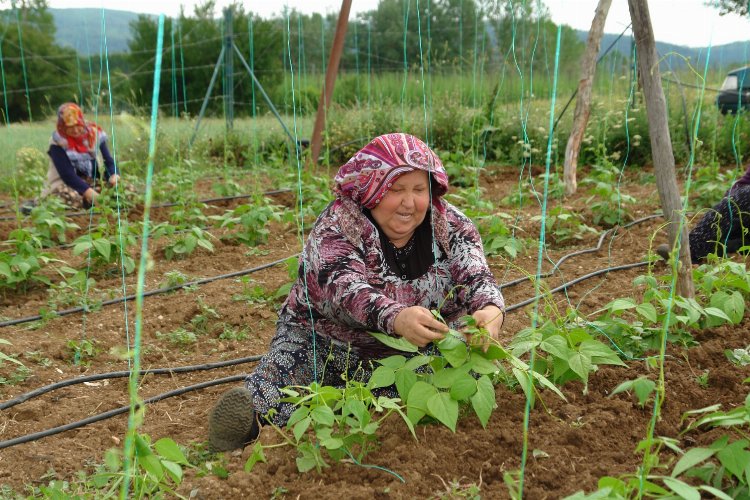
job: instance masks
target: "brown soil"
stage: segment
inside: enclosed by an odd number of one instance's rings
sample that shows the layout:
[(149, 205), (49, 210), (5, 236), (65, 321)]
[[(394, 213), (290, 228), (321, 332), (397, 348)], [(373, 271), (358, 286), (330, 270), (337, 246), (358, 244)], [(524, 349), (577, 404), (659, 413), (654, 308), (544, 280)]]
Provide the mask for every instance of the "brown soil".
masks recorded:
[[(525, 397), (500, 385), (497, 389), (497, 408), (485, 430), (473, 416), (461, 419), (455, 434), (440, 426), (420, 426), (416, 442), (402, 423), (391, 417), (382, 427), (380, 448), (366, 457), (367, 463), (385, 467), (403, 476), (404, 482), (381, 470), (342, 462), (319, 473), (297, 473), (294, 450), (286, 446), (265, 451), (269, 463), (257, 465), (251, 474), (242, 470), (250, 449), (227, 455), (227, 480), (189, 470), (179, 492), (199, 498), (264, 498), (285, 490), (287, 498), (418, 498), (445, 495), (453, 482), (455, 495), (462, 486), (480, 485), (482, 498), (508, 498), (502, 475), (520, 468)], [(641, 408), (628, 393), (607, 397), (620, 382), (646, 374), (654, 376), (643, 362), (631, 362), (627, 368), (603, 367), (591, 376), (587, 390), (577, 382), (563, 387), (567, 402), (546, 391), (531, 413), (524, 493), (528, 499), (557, 498), (582, 489), (595, 489), (599, 476), (635, 473), (641, 459), (634, 450), (646, 433), (652, 407)], [(274, 332), (277, 304), (270, 302), (250, 304), (232, 298), (244, 289), (237, 278), (214, 281), (196, 290), (153, 296), (144, 301), (142, 340), (143, 368), (194, 365), (264, 353)], [(128, 303), (126, 324), (124, 305), (111, 306), (85, 315), (76, 314), (36, 323), (1, 328), (0, 337), (13, 343), (2, 351), (17, 356), (32, 372), (20, 383), (0, 386), (0, 396), (6, 400), (47, 384), (81, 375), (123, 370), (129, 366), (116, 354), (134, 334), (134, 304)], [(747, 320), (737, 327), (723, 327), (696, 333), (699, 345), (688, 350), (672, 347), (665, 367), (668, 393), (655, 434), (681, 439), (683, 447), (713, 440), (716, 432), (680, 435), (682, 413), (720, 402), (726, 410), (743, 403), (742, 381), (750, 375), (750, 368), (737, 368), (726, 360), (723, 350), (746, 346), (750, 324)], [(21, 492), (28, 484), (40, 485), (54, 478), (65, 479), (103, 460), (103, 451), (120, 443), (128, 424), (124, 415), (0, 451), (0, 481)], [(7, 440), (86, 418), (128, 404), (126, 378), (69, 386), (2, 411), (0, 439)], [(150, 249), (155, 263), (146, 276), (146, 289), (159, 288), (167, 271), (178, 270), (192, 278), (213, 276), (249, 268), (298, 253), (302, 243), (292, 227), (275, 224), (269, 242), (252, 253), (245, 247), (217, 241), (214, 254), (200, 250), (184, 261), (165, 261), (158, 244)], [(149, 405), (142, 430), (154, 440), (169, 436), (183, 446), (205, 442), (207, 413), (226, 386), (215, 386)], [(606, 238), (600, 251), (568, 259), (556, 274), (543, 281), (550, 288), (595, 270), (645, 260), (651, 238), (656, 234), (655, 245), (664, 241), (660, 218), (617, 231), (614, 238)], [(597, 310), (615, 297), (634, 296), (632, 280), (645, 271), (642, 267), (590, 279), (554, 296), (553, 303), (563, 312), (570, 304), (585, 313)], [(143, 378), (139, 394), (143, 399), (188, 385), (252, 371), (251, 364), (231, 368)], [(47, 291), (38, 286), (25, 293), (7, 293), (0, 303), (0, 316), (12, 319), (36, 314), (47, 301)], [(219, 313), (197, 343), (177, 348), (160, 334), (187, 326), (200, 311), (199, 300)], [(492, 258), (491, 266), (502, 283), (537, 271), (535, 245), (511, 263)], [(635, 219), (655, 212), (657, 205), (654, 187), (631, 183), (622, 188), (640, 201), (631, 212)], [(484, 179), (489, 199), (501, 200), (517, 183), (517, 174), (502, 171)], [(73, 366), (68, 342), (84, 337), (94, 342), (98, 353), (83, 366)], [(269, 292), (288, 281), (286, 267), (281, 265), (248, 276)], [(571, 247), (547, 246), (543, 271), (571, 251), (595, 246), (600, 236), (593, 234)], [(536, 238), (540, 227), (529, 219), (540, 210), (529, 205), (515, 220), (524, 237)], [(530, 325), (529, 307), (510, 313), (504, 330), (510, 335)], [(120, 297), (123, 286), (119, 276), (95, 275), (97, 290)], [(508, 305), (533, 297), (533, 286), (527, 283), (503, 289)], [(243, 342), (218, 338), (225, 325), (251, 332)], [(564, 203), (590, 220), (585, 192)], [(264, 444), (279, 442), (274, 430), (266, 427), (260, 437)], [(55, 255), (75, 265), (81, 262), (67, 250), (54, 250)], [(0, 367), (0, 375), (10, 378), (15, 366), (8, 362)], [(708, 372), (708, 387), (700, 386), (697, 376)], [(125, 279), (129, 294), (134, 290), (135, 275)], [(654, 264), (655, 273), (666, 273), (663, 263)], [(674, 460), (674, 455), (664, 454), (663, 461)]]

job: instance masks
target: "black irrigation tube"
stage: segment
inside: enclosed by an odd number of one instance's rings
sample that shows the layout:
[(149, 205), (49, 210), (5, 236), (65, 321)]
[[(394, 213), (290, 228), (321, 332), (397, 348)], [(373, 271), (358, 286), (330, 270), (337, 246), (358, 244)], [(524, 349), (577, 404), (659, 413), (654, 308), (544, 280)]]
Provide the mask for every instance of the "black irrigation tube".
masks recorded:
[[(77, 377), (61, 381), (44, 386), (18, 396), (0, 404), (0, 410), (5, 410), (28, 400), (58, 389), (87, 382), (91, 382), (99, 380), (121, 378), (129, 377), (132, 372), (128, 370), (95, 374)], [(262, 358), (262, 354), (252, 356), (199, 365), (194, 365), (169, 368), (158, 368), (141, 370), (139, 373), (141, 377), (147, 375), (170, 374), (204, 371), (258, 361)]]
[[(284, 258), (252, 268), (216, 276), (195, 280), (181, 284), (148, 291), (143, 293), (144, 297), (165, 293), (196, 285), (200, 285), (223, 279), (251, 274), (274, 266), (284, 262), (289, 259), (299, 255), (298, 253)], [(42, 319), (42, 315), (37, 315), (0, 322), (0, 328), (35, 321)], [(134, 294), (105, 301), (101, 303), (101, 307), (134, 300), (137, 296)], [(64, 316), (85, 311), (87, 308), (80, 306), (54, 312), (54, 316)]]
[[(545, 278), (550, 276), (556, 272), (561, 264), (568, 259), (580, 255), (597, 252), (601, 247), (606, 236), (617, 228), (611, 228), (602, 233), (596, 246), (586, 249), (579, 250), (563, 256), (553, 266), (551, 270), (542, 274), (537, 278)], [(619, 227), (625, 229), (651, 219), (663, 217), (661, 214), (654, 214), (652, 215), (646, 216)], [(501, 290), (538, 277), (535, 276), (525, 276), (500, 285)]]
[(564, 290), (571, 286), (583, 281), (599, 275), (606, 274), (613, 271), (625, 270), (638, 267), (642, 267), (650, 264), (650, 261), (643, 261), (645, 262), (640, 262), (611, 267), (599, 270), (593, 272), (579, 277), (550, 290), (549, 292), (523, 301), (506, 308), (506, 311), (512, 311), (534, 302), (536, 300), (540, 299), (544, 296)]
[[(221, 201), (228, 201), (238, 199), (244, 199), (256, 196), (258, 193), (248, 194), (212, 198), (197, 201), (200, 203), (211, 203)], [(280, 189), (267, 191), (259, 194), (266, 196), (292, 192), (291, 188), (284, 188)], [(87, 210), (86, 211), (72, 212), (63, 214), (67, 217), (72, 217), (87, 216), (91, 214), (91, 211)], [(153, 205), (151, 208), (166, 208), (179, 205), (181, 204), (177, 202), (169, 203)], [(5, 216), (0, 217), (0, 221), (13, 220), (17, 218), (14, 216)], [(94, 211), (95, 215), (99, 212)]]
[[(131, 406), (123, 406), (79, 421), (63, 425), (35, 433), (0, 442), (0, 449), (2, 449), (29, 442), (77, 428), (129, 412)], [(172, 397), (184, 394), (196, 390), (217, 385), (243, 380), (247, 375), (235, 375), (201, 383), (181, 388), (146, 399), (138, 406), (154, 403)]]
[[(0, 442), (1, 449), (33, 441), (69, 430), (74, 429), (128, 412), (130, 406), (126, 406), (106, 412), (75, 422), (67, 424), (50, 429)], [(197, 384), (172, 391), (144, 400), (142, 404), (148, 404), (210, 386), (242, 380), (247, 377), (243, 374)], [(649, 264), (649, 261), (612, 267), (596, 271), (575, 279), (552, 290), (548, 293), (554, 293), (593, 277), (613, 271), (624, 270)], [(512, 311), (528, 304), (542, 297), (538, 296), (507, 307), (505, 311)]]

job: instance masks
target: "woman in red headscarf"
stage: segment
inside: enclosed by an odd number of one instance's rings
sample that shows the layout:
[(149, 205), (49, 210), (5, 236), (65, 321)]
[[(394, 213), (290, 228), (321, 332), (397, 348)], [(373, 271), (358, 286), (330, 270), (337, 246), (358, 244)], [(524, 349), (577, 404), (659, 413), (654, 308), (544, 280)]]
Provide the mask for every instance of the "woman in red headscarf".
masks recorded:
[(215, 452), (239, 448), (257, 437), (261, 420), (284, 426), (294, 409), (293, 404), (280, 402), (281, 388), (291, 385), (308, 385), (315, 380), (324, 385), (341, 385), (342, 373), (349, 379), (368, 380), (372, 361), (395, 353), (368, 334), (370, 330), (404, 338), (419, 347), (434, 353), (432, 341), (441, 339), (449, 327), (435, 319), (430, 310), (440, 308), (441, 315), (451, 327), (460, 327), (459, 318), (471, 314), (497, 341), (504, 316), (504, 299), (486, 262), (478, 230), (468, 218), (442, 198), (448, 188), (448, 180), (440, 159), (424, 142), (408, 134), (396, 133), (377, 137), (341, 167), (335, 179), (336, 198), (318, 217), (300, 258), (298, 277), (280, 311), (276, 335), (256, 370), (246, 378), (245, 387), (231, 389), (223, 395), (209, 416), (209, 445)]
[(73, 103), (65, 103), (59, 107), (57, 115), (57, 126), (52, 135), (48, 152), (50, 159), (47, 182), (42, 196), (57, 195), (67, 204), (73, 208), (88, 208), (92, 205), (100, 190), (98, 183), (100, 177), (97, 148), (100, 152), (105, 166), (104, 179), (111, 186), (116, 186), (119, 179), (119, 172), (112, 156), (107, 148), (106, 135), (95, 123), (86, 121), (79, 106)]

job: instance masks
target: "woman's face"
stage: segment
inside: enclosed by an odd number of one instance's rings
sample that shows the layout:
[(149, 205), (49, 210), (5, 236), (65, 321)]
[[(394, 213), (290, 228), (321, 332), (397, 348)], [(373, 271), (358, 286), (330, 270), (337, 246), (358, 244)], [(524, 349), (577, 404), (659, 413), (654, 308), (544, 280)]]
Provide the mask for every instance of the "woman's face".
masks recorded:
[(371, 210), (372, 216), (392, 243), (398, 247), (405, 245), (411, 237), (416, 229), (424, 220), (430, 201), (429, 177), (426, 171), (416, 170), (400, 176), (387, 192), (378, 205)]

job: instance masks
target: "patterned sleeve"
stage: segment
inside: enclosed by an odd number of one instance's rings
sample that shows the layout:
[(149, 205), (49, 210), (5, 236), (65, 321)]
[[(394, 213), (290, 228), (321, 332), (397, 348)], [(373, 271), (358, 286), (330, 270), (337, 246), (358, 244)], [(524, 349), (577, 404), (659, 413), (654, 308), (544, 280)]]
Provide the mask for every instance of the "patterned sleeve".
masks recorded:
[(329, 319), (356, 328), (379, 331), (394, 334), (393, 325), (395, 317), (407, 306), (391, 299), (368, 281), (368, 272), (364, 258), (363, 249), (356, 247), (339, 231), (337, 225), (330, 215), (319, 220), (308, 240), (302, 260), (306, 282), (308, 299), (316, 310)]
[(472, 221), (453, 207), (449, 205), (448, 210), (451, 252), (450, 263), (450, 272), (456, 285), (462, 285), (457, 291), (458, 300), (470, 314), (490, 304), (497, 306), (504, 311), (506, 306), (499, 287), (486, 261), (480, 235)]

